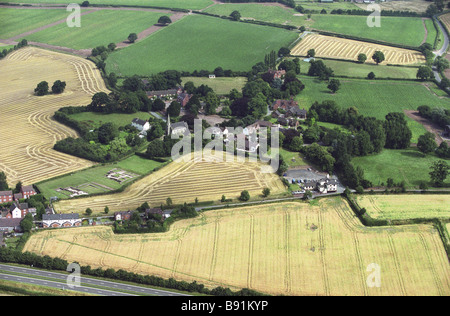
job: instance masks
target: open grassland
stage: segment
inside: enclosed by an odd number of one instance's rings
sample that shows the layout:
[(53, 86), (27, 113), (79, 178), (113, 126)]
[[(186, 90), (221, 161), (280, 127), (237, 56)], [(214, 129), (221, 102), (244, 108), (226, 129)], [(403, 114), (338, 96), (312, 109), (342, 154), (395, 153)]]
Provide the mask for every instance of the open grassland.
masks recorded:
[[(298, 202), (254, 206), (203, 212), (197, 218), (175, 222), (168, 233), (129, 235), (114, 235), (110, 227), (90, 227), (62, 230), (48, 230), (33, 234), (23, 249), (41, 255), (47, 255), (94, 267), (121, 269), (138, 273), (190, 281), (195, 280), (208, 286), (223, 286), (233, 288), (251, 288), (268, 294), (295, 295), (437, 295), (448, 296), (450, 292), (450, 265), (437, 230), (430, 225), (370, 228), (362, 226), (346, 202), (340, 198), (321, 199), (316, 205)], [(381, 287), (368, 287), (367, 281), (372, 270), (366, 268), (375, 263), (380, 267)]]
[(295, 1), (296, 5), (300, 5), (306, 10), (316, 10), (320, 11), (323, 9), (327, 10), (328, 13), (334, 10), (340, 9), (345, 10), (354, 10), (359, 8), (353, 3), (351, 2), (341, 2), (323, 3), (312, 1), (305, 1), (299, 0), (301, 1)]
[[(204, 8), (214, 3), (210, 0), (188, 0), (190, 1), (182, 0), (90, 0), (89, 3), (92, 4), (98, 4), (113, 5), (117, 6), (121, 5), (134, 6), (150, 6), (170, 8), (193, 9), (195, 10)], [(9, 0), (6, 2), (13, 3), (32, 3), (55, 4), (68, 4), (73, 3), (73, 0), (29, 0), (25, 1), (21, 0)]]
[[(418, 188), (422, 181), (430, 182), (430, 165), (440, 159), (433, 155), (424, 155), (416, 149), (392, 150), (384, 149), (380, 154), (361, 157), (356, 157), (352, 159), (352, 163), (356, 166), (362, 167), (364, 171), (364, 177), (376, 186), (383, 184), (387, 185), (387, 179), (392, 178), (396, 184), (405, 181), (407, 188)], [(450, 187), (450, 180), (448, 177), (444, 184)]]
[(365, 208), (370, 216), (377, 219), (398, 219), (402, 220), (407, 219), (432, 218), (450, 218), (450, 195), (436, 194), (418, 194), (416, 195), (363, 195), (357, 197), (357, 203), (361, 208)]
[(86, 198), (60, 201), (54, 205), (57, 210), (64, 213), (75, 211), (81, 212), (90, 207), (94, 212), (101, 212), (107, 205), (112, 211), (133, 209), (146, 202), (153, 206), (164, 204), (169, 196), (175, 204), (194, 202), (195, 198), (199, 198), (199, 202), (212, 201), (220, 201), (222, 195), (234, 199), (238, 198), (243, 190), (248, 190), (252, 197), (260, 196), (266, 187), (271, 189), (271, 195), (275, 196), (286, 193), (284, 186), (278, 176), (274, 173), (261, 173), (261, 167), (269, 167), (258, 162), (244, 162), (236, 161), (236, 157), (232, 156), (217, 157), (207, 155), (204, 159), (195, 157), (186, 162), (182, 158), (132, 184), (121, 193)]
[[(142, 158), (138, 156), (132, 156), (124, 160), (116, 163), (97, 166), (69, 174), (55, 179), (51, 179), (37, 184), (39, 191), (48, 199), (51, 197), (57, 197), (60, 199), (67, 199), (69, 195), (56, 191), (61, 188), (84, 186), (79, 188), (89, 193), (97, 193), (108, 192), (108, 190), (100, 186), (105, 186), (112, 189), (118, 189), (127, 184), (126, 182), (122, 184), (106, 177), (106, 174), (113, 169), (125, 170), (138, 176), (148, 174), (156, 168), (162, 165), (162, 163), (147, 159)], [(93, 183), (101, 185), (88, 186)], [(97, 188), (97, 192), (91, 192)]]
[(316, 57), (322, 57), (357, 61), (357, 58), (360, 53), (364, 53), (368, 58), (366, 62), (369, 63), (375, 63), (371, 58), (375, 51), (382, 51), (386, 57), (382, 64), (398, 64), (402, 65), (409, 64), (415, 64), (424, 63), (425, 59), (423, 55), (416, 51), (398, 48), (382, 45), (328, 36), (313, 34), (309, 34), (298, 43), (295, 47), (291, 49), (291, 54), (295, 56), (306, 56), (308, 50), (315, 49)]
[[(53, 150), (54, 144), (59, 140), (69, 137), (77, 137), (76, 132), (52, 119), (53, 113), (58, 109), (65, 106), (79, 106), (88, 104), (93, 94), (100, 91), (108, 92), (98, 70), (93, 63), (78, 57), (48, 51), (31, 47), (27, 47), (13, 52), (0, 61), (0, 66), (2, 73), (0, 80), (0, 107), (2, 111), (0, 119), (0, 135), (2, 135), (2, 149), (0, 153), (0, 170), (5, 172), (10, 185), (15, 185), (19, 180), (24, 184), (30, 184), (91, 166), (91, 162), (64, 154)], [(51, 86), (55, 80), (65, 81), (67, 85), (64, 93), (58, 95), (34, 96), (34, 89), (38, 83), (45, 80)]]
[[(310, 77), (300, 77), (300, 79), (305, 85), (305, 89), (295, 98), (302, 107), (308, 108), (316, 101), (321, 102), (325, 100), (334, 100), (340, 107), (356, 107), (362, 115), (375, 117), (379, 119), (384, 119), (387, 114), (391, 112), (403, 112), (403, 110), (417, 109), (418, 106), (426, 104), (433, 108), (438, 108), (450, 109), (450, 99), (447, 97), (438, 97), (425, 86), (418, 82), (404, 81), (400, 81), (344, 79), (340, 79), (341, 85), (340, 90), (335, 94), (331, 94), (327, 87), (327, 83)], [(412, 142), (417, 143), (418, 137), (426, 132), (425, 128), (419, 123), (411, 119), (407, 118), (408, 124), (413, 134)]]
[(253, 65), (264, 60), (264, 56), (273, 50), (277, 51), (283, 46), (289, 45), (296, 37), (296, 33), (277, 28), (234, 22), (206, 16), (192, 15), (184, 18), (157, 32), (143, 40), (111, 54), (106, 63), (107, 73), (114, 72), (119, 76), (134, 75), (147, 75), (171, 69), (182, 71), (207, 70), (212, 71), (219, 66), (225, 69), (240, 71), (250, 70)]
[[(350, 61), (331, 60), (327, 59), (328, 60), (323, 60), (324, 64), (333, 70), (335, 76), (355, 77), (366, 78), (370, 72), (374, 72), (377, 78), (413, 79), (416, 79), (416, 76), (418, 68), (414, 67), (406, 67), (382, 65), (378, 65), (370, 63), (361, 64), (356, 62)], [(307, 74), (310, 66), (309, 62), (301, 61), (301, 73)], [(319, 58), (315, 59), (319, 61)]]
[(196, 87), (198, 87), (203, 84), (208, 86), (214, 90), (216, 94), (222, 95), (229, 94), (232, 89), (237, 89), (235, 90), (241, 91), (244, 86), (247, 82), (247, 78), (243, 77), (235, 77), (231, 78), (227, 77), (217, 77), (214, 79), (205, 78), (201, 77), (182, 77), (182, 82), (183, 86), (185, 83), (190, 81), (193, 82)]
[(1, 20), (0, 35), (0, 39), (7, 39), (57, 21), (64, 19), (66, 19), (69, 13), (65, 10), (51, 9), (22, 9), (0, 8), (0, 22)]
[(71, 28), (65, 23), (60, 24), (27, 36), (28, 40), (76, 49), (84, 49), (96, 47), (102, 45), (106, 46), (110, 43), (118, 43), (126, 40), (130, 33), (139, 33), (157, 23), (158, 18), (164, 13), (147, 11), (104, 9), (84, 15), (81, 20), (81, 27), (75, 27)]
[[(369, 27), (367, 24), (367, 16), (331, 15), (325, 15), (321, 14), (311, 16), (314, 23), (310, 26), (314, 29), (336, 33), (361, 37), (362, 38), (372, 39), (386, 42), (418, 47), (426, 37), (426, 31), (421, 18), (401, 17), (390, 17), (382, 16), (380, 23), (380, 27)], [(436, 35), (436, 31), (428, 34), (433, 45)], [(431, 26), (434, 27), (431, 21)]]
[(279, 6), (276, 6), (258, 3), (240, 3), (232, 4), (228, 3), (226, 4), (217, 4), (205, 10), (205, 12), (223, 16), (228, 16), (235, 10), (239, 11), (241, 15), (241, 19), (250, 19), (274, 23), (288, 25), (300, 26), (304, 24), (307, 16), (299, 16), (300, 13), (291, 8)]
[[(403, 0), (399, 1), (390, 1), (380, 2), (376, 4), (380, 5), (381, 10), (396, 11), (409, 11), (422, 13), (426, 11), (430, 3), (426, 0)], [(361, 9), (367, 10), (369, 4), (359, 3), (354, 5)]]
[(123, 126), (130, 125), (134, 118), (138, 118), (143, 120), (147, 120), (152, 116), (147, 112), (139, 112), (130, 114), (124, 113), (112, 113), (90, 112), (82, 112), (78, 113), (69, 115), (69, 117), (89, 126), (91, 129), (97, 128), (104, 124), (109, 123), (113, 123), (119, 126)]

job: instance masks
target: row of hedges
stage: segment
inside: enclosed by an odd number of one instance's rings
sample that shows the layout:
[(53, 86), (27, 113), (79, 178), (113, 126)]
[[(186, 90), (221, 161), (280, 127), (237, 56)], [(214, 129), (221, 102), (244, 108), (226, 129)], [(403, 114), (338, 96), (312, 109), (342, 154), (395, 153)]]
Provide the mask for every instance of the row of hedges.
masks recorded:
[[(151, 275), (143, 275), (123, 270), (119, 270), (109, 269), (105, 270), (101, 268), (93, 269), (89, 266), (81, 266), (81, 274), (97, 277), (101, 277), (152, 286), (190, 292), (195, 292), (208, 295), (221, 296), (260, 296), (264, 294), (249, 289), (245, 289), (235, 292), (228, 288), (219, 287), (212, 289), (205, 288), (205, 286), (195, 281), (189, 283), (185, 281), (178, 281), (172, 278), (166, 279)], [(0, 262), (18, 264), (22, 264), (48, 270), (65, 271), (69, 264), (66, 260), (56, 258), (52, 258), (48, 256), (41, 256), (28, 252), (23, 253), (20, 251), (7, 248), (0, 248)]]

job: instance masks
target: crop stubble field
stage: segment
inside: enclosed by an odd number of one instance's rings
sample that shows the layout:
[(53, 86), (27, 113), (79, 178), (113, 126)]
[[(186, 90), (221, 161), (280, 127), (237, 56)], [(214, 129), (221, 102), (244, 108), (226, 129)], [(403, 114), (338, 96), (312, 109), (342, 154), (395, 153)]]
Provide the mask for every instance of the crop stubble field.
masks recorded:
[[(30, 184), (91, 166), (91, 162), (58, 152), (53, 149), (53, 145), (59, 140), (69, 137), (78, 137), (75, 131), (53, 120), (52, 116), (57, 109), (66, 106), (79, 106), (88, 104), (93, 94), (100, 91), (107, 91), (99, 72), (93, 63), (78, 57), (53, 52), (31, 47), (28, 47), (15, 51), (0, 61), (0, 67), (2, 71), (0, 82), (2, 89), (0, 93), (0, 107), (2, 111), (2, 123), (0, 127), (0, 134), (2, 138), (2, 150), (0, 154), (0, 170), (6, 173), (10, 186), (20, 181), (25, 184)], [(34, 95), (34, 89), (38, 83), (44, 80), (48, 82), (50, 87), (57, 80), (65, 81), (67, 85), (64, 93), (57, 95), (50, 95), (39, 97)]]
[(425, 60), (422, 54), (416, 51), (358, 41), (334, 37), (315, 34), (309, 34), (298, 43), (291, 51), (291, 55), (306, 56), (309, 49), (315, 49), (316, 57), (321, 57), (341, 59), (352, 60), (356, 61), (359, 54), (364, 53), (368, 56), (367, 63), (374, 63), (371, 57), (375, 51), (382, 51), (386, 57), (382, 64), (417, 64), (425, 62)]
[[(233, 288), (250, 288), (270, 294), (299, 295), (450, 295), (450, 268), (447, 256), (437, 232), (431, 225), (367, 228), (361, 224), (345, 201), (339, 197), (319, 200), (317, 207), (306, 203), (294, 202), (209, 211), (201, 214), (198, 218), (176, 222), (167, 233), (132, 235), (114, 235), (110, 227), (90, 227), (67, 230), (46, 230), (33, 235), (23, 250), (77, 262), (94, 267), (121, 269), (143, 274), (149, 274), (189, 281), (195, 280), (209, 286), (225, 286)], [(368, 287), (366, 281), (370, 273), (366, 269), (372, 262), (380, 265), (381, 287)]]
[(198, 157), (186, 162), (178, 160), (132, 184), (120, 193), (109, 195), (104, 195), (85, 198), (60, 201), (54, 204), (55, 208), (58, 212), (69, 213), (73, 211), (83, 211), (90, 207), (94, 212), (101, 212), (107, 205), (112, 211), (132, 209), (146, 202), (155, 207), (165, 203), (169, 196), (175, 204), (184, 202), (191, 203), (197, 198), (200, 202), (211, 201), (219, 201), (224, 194), (227, 198), (237, 198), (243, 190), (248, 190), (251, 196), (261, 195), (263, 189), (267, 187), (271, 189), (271, 194), (274, 195), (287, 192), (278, 176), (274, 173), (261, 173), (261, 163), (248, 161), (244, 162), (227, 160), (219, 161), (213, 158), (214, 161), (205, 161)]

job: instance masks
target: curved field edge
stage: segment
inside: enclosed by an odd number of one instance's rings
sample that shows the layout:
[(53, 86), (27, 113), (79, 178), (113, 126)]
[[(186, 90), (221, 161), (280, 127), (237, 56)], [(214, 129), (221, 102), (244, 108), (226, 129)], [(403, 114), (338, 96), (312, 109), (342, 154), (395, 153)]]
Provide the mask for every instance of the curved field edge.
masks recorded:
[[(438, 232), (432, 225), (369, 228), (362, 225), (352, 211), (346, 201), (340, 198), (323, 198), (315, 206), (302, 202), (291, 202), (202, 212), (197, 218), (175, 222), (167, 233), (132, 235), (114, 235), (110, 227), (91, 227), (61, 230), (46, 230), (34, 234), (25, 245), (24, 251), (30, 251), (40, 255), (47, 255), (96, 267), (122, 269), (142, 274), (149, 274), (189, 281), (195, 280), (208, 286), (226, 286), (232, 288), (242, 288), (246, 287), (270, 294), (295, 295), (450, 295), (450, 266)], [(382, 287), (368, 287), (366, 281), (370, 275), (365, 269), (375, 262), (381, 269)]]

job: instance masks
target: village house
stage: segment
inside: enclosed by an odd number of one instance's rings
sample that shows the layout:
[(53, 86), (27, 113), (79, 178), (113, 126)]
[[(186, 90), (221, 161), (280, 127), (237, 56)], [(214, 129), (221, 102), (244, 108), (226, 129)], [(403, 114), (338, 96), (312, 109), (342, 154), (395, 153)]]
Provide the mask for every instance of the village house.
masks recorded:
[(13, 200), (13, 192), (11, 191), (0, 191), (0, 203), (5, 203), (12, 202)]
[(189, 134), (189, 128), (187, 123), (183, 121), (181, 122), (171, 123), (169, 118), (167, 122), (168, 122), (167, 127), (167, 134), (170, 135), (179, 135), (183, 134), (185, 135)]
[(143, 120), (138, 118), (134, 118), (131, 125), (137, 129), (146, 136), (147, 132), (151, 127), (148, 121)]
[(2, 218), (4, 219), (0, 219), (0, 232), (18, 232), (22, 231), (20, 224), (22, 220), (21, 218), (7, 219), (9, 218)]
[(126, 221), (130, 220), (133, 213), (134, 212), (128, 211), (121, 211), (119, 212), (115, 212), (114, 215), (115, 221)]
[(304, 120), (307, 118), (307, 110), (303, 109), (301, 109), (298, 107), (290, 107), (286, 112), (285, 116), (290, 117), (295, 117)]
[(279, 100), (281, 99), (274, 101), (271, 106), (272, 110), (275, 111), (279, 109), (282, 109), (286, 111), (291, 108), (293, 107), (298, 108), (298, 102), (294, 101), (293, 99), (289, 100)]
[(185, 93), (180, 93), (177, 98), (177, 102), (181, 104), (182, 107), (185, 107), (189, 101), (192, 96), (192, 95)]
[(269, 69), (267, 73), (270, 75), (270, 79), (272, 80), (277, 79), (284, 79), (285, 74), (286, 76), (286, 71), (284, 70), (275, 70)]
[(337, 192), (338, 188), (338, 182), (336, 179), (322, 178), (324, 179), (308, 181), (304, 183), (303, 188), (304, 190), (313, 191), (317, 191), (320, 193), (324, 194), (333, 192)]
[(42, 217), (43, 228), (54, 228), (77, 227), (81, 226), (81, 220), (78, 213), (72, 213), (70, 214), (43, 214)]
[(177, 87), (179, 88), (173, 89), (164, 90), (148, 91), (146, 92), (147, 96), (149, 99), (164, 98), (171, 98), (176, 97), (183, 92), (183, 91), (182, 87)]
[(22, 186), (21, 191), (21, 193), (24, 199), (27, 199), (37, 194), (33, 187), (34, 186)]

